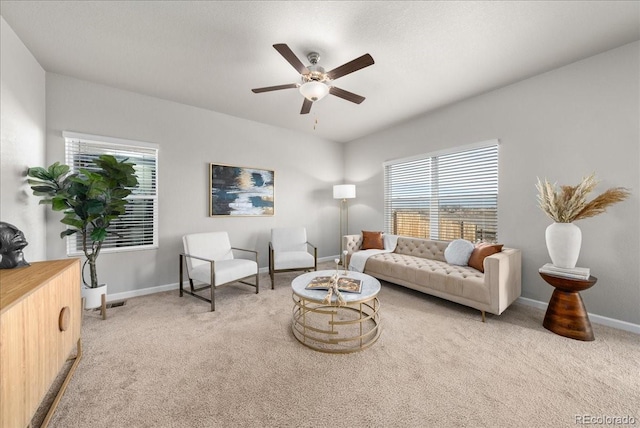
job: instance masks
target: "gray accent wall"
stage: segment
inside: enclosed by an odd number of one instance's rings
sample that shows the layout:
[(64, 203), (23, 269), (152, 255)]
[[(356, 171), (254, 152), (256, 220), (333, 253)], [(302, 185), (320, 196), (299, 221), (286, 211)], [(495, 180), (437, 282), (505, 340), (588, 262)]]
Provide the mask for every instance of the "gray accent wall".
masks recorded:
[(1, 165), (0, 220), (14, 225), (23, 232), (29, 245), (23, 250), (27, 262), (46, 260), (45, 235), (45, 220), (46, 210), (33, 195), (26, 182), (26, 167), (42, 165), (45, 159), (45, 71), (2, 17), (0, 17), (0, 76), (1, 80), (0, 99), (0, 127)]
[(594, 172), (601, 181), (593, 196), (610, 187), (621, 186), (631, 188), (632, 198), (612, 207), (602, 215), (576, 222), (582, 231), (583, 241), (578, 266), (589, 267), (598, 280), (596, 286), (582, 293), (588, 312), (640, 325), (640, 167), (640, 41), (621, 47), (438, 110), (379, 133), (348, 143), (345, 152), (346, 181), (357, 184), (358, 198), (352, 202), (350, 213), (350, 233), (358, 233), (362, 230), (383, 230), (383, 162), (495, 138), (500, 139), (499, 182), (499, 241), (510, 247), (521, 248), (523, 257), (523, 297), (547, 303), (553, 289), (539, 277), (538, 268), (549, 261), (544, 239), (545, 229), (552, 221), (537, 207), (535, 183), (538, 176), (562, 184), (576, 185), (583, 176)]
[[(108, 283), (110, 294), (178, 283), (179, 270), (178, 254), (182, 251), (181, 236), (188, 233), (214, 231), (228, 231), (232, 246), (258, 250), (260, 267), (268, 266), (268, 245), (271, 227), (306, 226), (310, 241), (318, 247), (319, 258), (337, 254), (339, 227), (339, 205), (332, 197), (332, 185), (341, 182), (343, 175), (343, 144), (198, 108), (184, 105), (55, 74), (47, 73), (46, 90), (47, 122), (47, 164), (64, 160), (64, 146), (63, 131), (72, 131), (159, 144), (159, 249), (102, 254), (98, 261), (99, 281)], [(275, 170), (275, 215), (267, 217), (248, 217), (236, 218), (208, 217), (209, 167), (210, 162)], [(52, 215), (47, 224), (47, 258), (54, 259), (66, 257), (65, 242), (57, 236), (63, 228), (58, 215)], [(291, 111), (292, 120), (305, 120), (313, 127), (314, 116), (300, 118), (297, 111)]]

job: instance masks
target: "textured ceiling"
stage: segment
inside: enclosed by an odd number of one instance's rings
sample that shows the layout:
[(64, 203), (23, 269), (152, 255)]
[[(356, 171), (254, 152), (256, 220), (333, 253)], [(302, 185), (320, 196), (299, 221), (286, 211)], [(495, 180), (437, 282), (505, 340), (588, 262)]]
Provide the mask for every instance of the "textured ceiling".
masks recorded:
[[(640, 3), (635, 1), (419, 2), (300, 2), (146, 1), (92, 2), (52, 1), (0, 1), (0, 12), (45, 70), (314, 135), (343, 143), (471, 96), (476, 95), (640, 39)], [(286, 43), (306, 65), (308, 51), (320, 52), (320, 64), (328, 70), (369, 52), (376, 64), (336, 80), (334, 85), (367, 98), (360, 106), (330, 95), (314, 104), (309, 115), (299, 115), (303, 98), (296, 89), (254, 94), (252, 88), (299, 82), (299, 75), (273, 47), (277, 43)]]

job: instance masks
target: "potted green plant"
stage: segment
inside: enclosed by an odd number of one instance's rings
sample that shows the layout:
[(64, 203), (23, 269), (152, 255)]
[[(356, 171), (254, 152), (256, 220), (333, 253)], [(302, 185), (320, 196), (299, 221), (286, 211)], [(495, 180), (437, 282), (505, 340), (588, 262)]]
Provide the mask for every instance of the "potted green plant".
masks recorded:
[[(62, 211), (64, 216), (60, 221), (68, 227), (59, 234), (61, 238), (76, 234), (81, 235), (82, 249), (86, 258), (83, 266), (83, 295), (86, 299), (86, 309), (100, 306), (101, 295), (106, 293), (106, 284), (99, 284), (96, 263), (104, 242), (108, 235), (111, 222), (125, 213), (125, 208), (128, 202), (126, 198), (138, 184), (133, 165), (126, 159), (119, 161), (112, 155), (102, 155), (90, 161), (92, 165), (72, 173), (69, 166), (56, 162), (47, 168), (33, 167), (28, 169), (28, 182), (35, 195), (43, 198), (39, 204), (50, 204), (54, 211)], [(88, 263), (90, 274), (90, 283), (85, 282), (84, 272)]]

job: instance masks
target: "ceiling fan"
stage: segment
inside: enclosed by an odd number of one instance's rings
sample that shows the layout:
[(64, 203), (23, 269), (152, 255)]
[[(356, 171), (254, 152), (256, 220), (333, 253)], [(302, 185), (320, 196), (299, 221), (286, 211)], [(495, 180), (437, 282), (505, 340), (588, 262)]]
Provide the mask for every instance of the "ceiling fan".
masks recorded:
[(320, 57), (317, 52), (311, 52), (307, 55), (310, 65), (306, 67), (286, 44), (274, 44), (273, 47), (301, 74), (301, 83), (295, 83), (252, 89), (252, 92), (259, 93), (285, 89), (298, 88), (302, 95), (305, 97), (300, 114), (309, 114), (313, 102), (318, 101), (328, 94), (336, 96), (359, 105), (366, 98), (339, 88), (332, 85), (332, 81), (351, 73), (374, 64), (374, 61), (370, 54), (365, 54), (330, 71), (326, 72), (323, 67), (317, 65)]

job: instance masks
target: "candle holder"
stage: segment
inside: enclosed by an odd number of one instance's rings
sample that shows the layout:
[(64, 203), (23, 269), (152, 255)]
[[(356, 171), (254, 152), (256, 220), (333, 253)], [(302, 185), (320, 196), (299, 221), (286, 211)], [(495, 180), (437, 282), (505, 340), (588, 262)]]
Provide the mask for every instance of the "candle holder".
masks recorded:
[(347, 268), (347, 256), (348, 252), (349, 251), (345, 250), (342, 252), (343, 256), (343, 266), (344, 270), (343, 275), (347, 276), (348, 275)]

